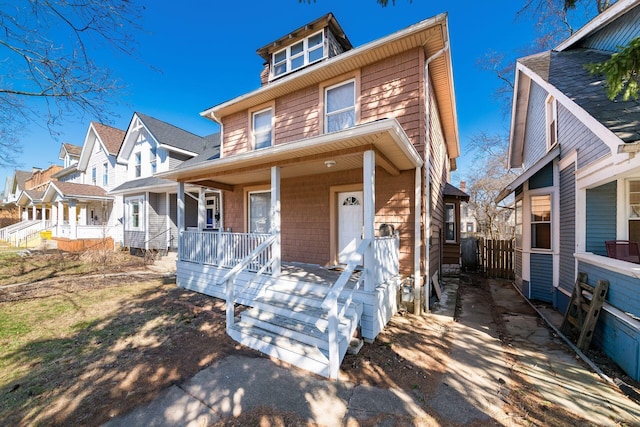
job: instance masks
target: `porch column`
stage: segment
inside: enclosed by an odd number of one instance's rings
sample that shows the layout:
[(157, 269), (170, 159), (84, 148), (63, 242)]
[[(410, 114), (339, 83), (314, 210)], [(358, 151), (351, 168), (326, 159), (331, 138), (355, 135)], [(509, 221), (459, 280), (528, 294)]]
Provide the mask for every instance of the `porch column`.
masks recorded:
[(60, 226), (64, 224), (64, 205), (62, 201), (58, 201), (57, 204), (58, 216), (57, 214), (56, 234), (57, 236), (61, 236), (62, 232)]
[[(420, 262), (421, 258), (421, 222), (422, 214), (421, 210), (422, 192), (422, 171), (421, 167), (416, 167), (415, 172), (414, 195), (414, 264), (413, 268), (414, 272), (414, 314), (421, 314), (422, 309), (421, 300), (421, 291), (422, 287)], [(429, 291), (425, 292), (425, 304), (428, 312), (429, 302)], [(427, 241), (425, 251), (429, 252), (428, 243)], [(427, 288), (429, 281), (427, 277)]]
[(37, 208), (35, 204), (33, 204), (32, 207), (32, 217), (31, 219), (35, 221), (37, 218)]
[(375, 229), (374, 225), (375, 215), (375, 152), (372, 150), (364, 151), (363, 161), (363, 239), (368, 239), (371, 243), (364, 253), (364, 268), (365, 280), (364, 278), (365, 291), (373, 292), (377, 284), (373, 282), (375, 278), (373, 273), (376, 260), (374, 256), (374, 247), (373, 243), (375, 236)]
[(47, 205), (43, 204), (41, 206), (41, 224), (42, 228), (46, 228), (46, 206)]
[(205, 188), (201, 187), (199, 190), (198, 209), (198, 230), (202, 230), (206, 228), (206, 207), (205, 192)]
[(185, 211), (184, 213), (185, 207), (185, 184), (182, 182), (178, 182), (177, 203), (177, 226), (179, 235), (185, 228)]
[(77, 225), (87, 225), (87, 206), (85, 205), (81, 205), (80, 207), (80, 211), (79, 224)]
[(271, 169), (271, 198), (270, 221), (271, 226), (270, 233), (276, 236), (276, 239), (272, 247), (272, 256), (274, 259), (272, 266), (272, 276), (277, 277), (281, 271), (281, 223), (280, 182), (280, 167), (274, 165)]
[(76, 201), (74, 200), (69, 200), (69, 220), (70, 234), (70, 238), (73, 240), (77, 239), (77, 220), (76, 205)]
[(54, 228), (57, 226), (58, 216), (58, 210), (56, 202), (52, 202), (51, 207), (51, 227)]

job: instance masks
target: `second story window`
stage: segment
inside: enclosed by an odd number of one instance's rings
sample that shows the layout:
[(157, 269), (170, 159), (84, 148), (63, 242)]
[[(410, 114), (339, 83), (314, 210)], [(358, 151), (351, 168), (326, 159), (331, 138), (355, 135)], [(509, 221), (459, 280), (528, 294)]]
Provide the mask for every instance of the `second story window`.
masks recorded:
[(141, 154), (140, 152), (136, 152), (134, 157), (135, 161), (135, 177), (140, 177), (141, 175)]
[(557, 126), (557, 102), (553, 96), (549, 96), (546, 101), (546, 121), (547, 143), (547, 149), (549, 150), (555, 147), (558, 141), (557, 138), (558, 131)]
[(92, 185), (97, 185), (97, 168), (95, 167), (93, 167), (91, 173), (91, 181)]
[(108, 163), (106, 162), (104, 163), (103, 164), (103, 186), (108, 186)]
[(349, 128), (355, 126), (355, 82), (352, 80), (348, 82), (333, 86), (327, 88), (325, 92), (325, 132), (329, 133)]
[(252, 113), (252, 131), (253, 145), (254, 149), (259, 149), (269, 147), (272, 145), (273, 128), (272, 123), (272, 108), (263, 110)]
[(273, 54), (273, 77), (277, 77), (305, 66), (322, 59), (325, 57), (324, 40), (324, 32), (320, 31)]
[(155, 174), (157, 170), (157, 148), (154, 144), (151, 149), (150, 157), (151, 173)]

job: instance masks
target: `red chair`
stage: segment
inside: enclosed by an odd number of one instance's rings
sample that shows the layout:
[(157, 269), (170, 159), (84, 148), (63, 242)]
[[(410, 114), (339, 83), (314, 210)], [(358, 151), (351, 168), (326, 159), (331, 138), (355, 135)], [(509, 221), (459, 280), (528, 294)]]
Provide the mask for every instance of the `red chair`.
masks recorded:
[(626, 240), (611, 240), (605, 242), (608, 257), (635, 263), (640, 263), (640, 251), (638, 242)]

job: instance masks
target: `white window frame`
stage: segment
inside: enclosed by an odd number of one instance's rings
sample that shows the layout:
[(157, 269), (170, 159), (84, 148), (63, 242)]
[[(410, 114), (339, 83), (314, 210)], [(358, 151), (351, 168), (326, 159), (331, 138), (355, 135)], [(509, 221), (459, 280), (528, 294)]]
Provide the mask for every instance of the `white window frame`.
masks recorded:
[[(626, 181), (626, 188), (625, 203), (626, 207), (625, 212), (626, 219), (625, 224), (624, 236), (626, 236), (626, 239), (631, 239), (630, 226), (631, 221), (640, 221), (640, 191), (632, 191), (632, 183), (636, 183), (640, 184), (640, 178), (631, 178)], [(632, 194), (638, 194), (636, 203), (632, 203)]]
[[(274, 113), (272, 107), (268, 107), (262, 109), (251, 112), (251, 129), (252, 149), (256, 150), (270, 147), (274, 145)], [(258, 133), (255, 129), (256, 128), (255, 119), (257, 115), (267, 112), (270, 112), (270, 126), (268, 131), (262, 131)], [(270, 136), (269, 141), (269, 145), (260, 147), (257, 147), (257, 136), (267, 134), (267, 132)]]
[[(351, 111), (353, 112), (353, 126), (357, 125), (357, 116), (356, 112), (357, 96), (356, 92), (357, 90), (357, 85), (355, 77), (354, 79), (350, 79), (324, 88), (324, 109), (323, 113), (324, 117), (324, 133), (328, 134), (335, 131), (329, 131), (329, 118), (333, 116), (345, 113)], [(328, 96), (330, 91), (339, 87), (343, 86), (353, 84), (353, 102), (352, 106), (338, 110), (328, 113)]]
[(514, 208), (514, 217), (515, 231), (514, 235), (515, 239), (515, 249), (522, 249), (523, 247), (523, 197), (519, 196), (515, 201)]
[(142, 155), (140, 151), (137, 151), (139, 152), (134, 153), (134, 178), (138, 178), (142, 176)]
[(150, 153), (150, 164), (151, 174), (155, 174), (157, 171), (157, 146), (153, 145), (152, 145)]
[(558, 143), (558, 129), (557, 100), (550, 94), (546, 99), (545, 105), (546, 119), (546, 135), (547, 151), (549, 151), (555, 147)]
[[(530, 241), (529, 245), (532, 252), (552, 252), (554, 248), (554, 216), (555, 212), (554, 199), (554, 192), (545, 189), (541, 191), (532, 191), (528, 193), (529, 203), (529, 225)], [(545, 197), (546, 195), (549, 199), (549, 220), (533, 221), (533, 198), (538, 197)], [(546, 224), (549, 223), (549, 248), (535, 247), (533, 245), (534, 238), (533, 227), (538, 224)]]
[[(251, 196), (257, 194), (268, 194), (270, 197), (271, 193), (270, 190), (257, 190), (253, 191), (247, 191), (247, 197), (246, 201), (247, 205), (247, 214), (246, 218), (247, 222), (247, 231), (250, 233), (258, 233), (252, 226), (252, 219), (251, 212), (252, 214), (251, 200)], [(260, 231), (259, 234), (268, 234), (270, 231), (270, 202), (266, 207), (267, 211), (266, 216), (268, 222), (264, 231), (264, 232)]]
[(108, 178), (108, 162), (104, 162), (103, 165), (103, 178), (102, 183), (104, 187), (108, 186), (109, 179)]
[[(456, 243), (457, 241), (456, 213), (456, 207), (455, 203), (445, 203), (445, 243)], [(448, 236), (449, 227), (451, 224), (453, 227), (453, 239), (449, 239)], [(449, 213), (453, 214), (453, 218), (449, 218)]]
[[(215, 228), (220, 229), (223, 227), (222, 220), (222, 194), (218, 191), (208, 192), (205, 195), (205, 229), (213, 229)], [(212, 223), (209, 222), (209, 211), (211, 211), (211, 215)], [(217, 219), (215, 218), (216, 214), (219, 215)], [(209, 204), (210, 201), (214, 203)], [(214, 201), (217, 200), (217, 203)]]
[[(125, 231), (145, 231), (145, 197), (141, 195), (126, 198), (125, 204), (126, 208), (125, 213), (126, 213), (125, 224)], [(138, 205), (138, 226), (134, 226), (133, 222), (134, 214), (134, 206)]]
[[(296, 70), (301, 69), (308, 65), (321, 61), (327, 57), (326, 37), (323, 29), (318, 32), (311, 34), (303, 39), (295, 42), (282, 49), (277, 51), (272, 54), (272, 69), (270, 79), (272, 79), (286, 75)], [(309, 58), (311, 52), (318, 50), (322, 48), (323, 52), (321, 57), (313, 60)], [(322, 36), (321, 42), (310, 47), (309, 42), (310, 39), (318, 35), (319, 34), (323, 35)], [(292, 54), (291, 47), (298, 45), (302, 43), (302, 52)], [(301, 65), (293, 68), (292, 63), (294, 60), (302, 57), (303, 60)], [(276, 55), (282, 54), (284, 52), (284, 58), (276, 63)], [(284, 70), (280, 72), (277, 72), (277, 67), (283, 65), (284, 65)]]
[(91, 172), (91, 181), (92, 185), (97, 185), (97, 167), (95, 166), (93, 166)]

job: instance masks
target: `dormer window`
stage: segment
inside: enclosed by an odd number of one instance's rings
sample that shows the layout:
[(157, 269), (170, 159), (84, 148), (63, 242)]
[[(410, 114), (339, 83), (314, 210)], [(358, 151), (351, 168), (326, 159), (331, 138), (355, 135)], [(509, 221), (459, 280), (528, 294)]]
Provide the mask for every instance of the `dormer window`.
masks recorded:
[(277, 77), (293, 71), (320, 60), (325, 57), (324, 39), (324, 32), (320, 31), (273, 54), (273, 77)]

